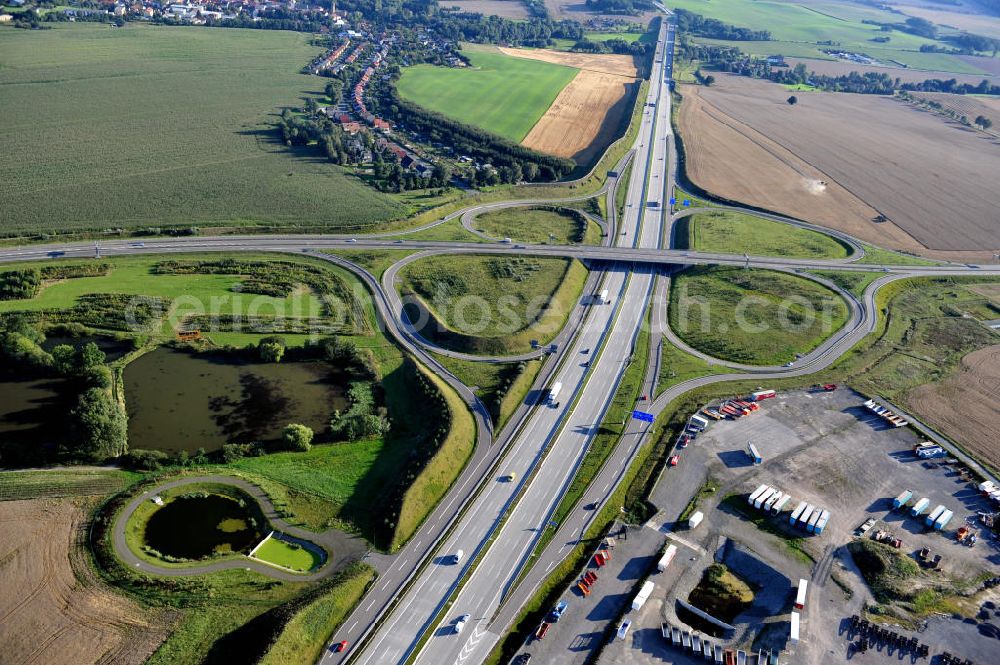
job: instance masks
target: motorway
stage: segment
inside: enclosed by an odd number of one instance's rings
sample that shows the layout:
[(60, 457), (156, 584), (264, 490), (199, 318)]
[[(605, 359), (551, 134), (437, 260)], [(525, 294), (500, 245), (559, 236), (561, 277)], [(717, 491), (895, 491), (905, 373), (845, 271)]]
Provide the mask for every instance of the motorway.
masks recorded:
[[(636, 144), (624, 218), (610, 225), (615, 243), (606, 247), (434, 242), (392, 239), (386, 234), (363, 237), (300, 235), (197, 237), (100, 243), (101, 256), (195, 252), (263, 252), (306, 253), (353, 270), (371, 290), (381, 322), (407, 350), (450, 382), (477, 416), (478, 440), (473, 459), (415, 536), (393, 557), (377, 557), (379, 579), (333, 638), (350, 642), (352, 647), (346, 654), (325, 653), (322, 663), (398, 663), (412, 657), (419, 663), (479, 663), (509, 626), (520, 606), (595, 517), (592, 511), (573, 510), (525, 576), (514, 585), (596, 431), (627, 365), (658, 270), (679, 265), (744, 265), (793, 271), (830, 270), (886, 272), (852, 306), (852, 321), (795, 366), (697, 378), (672, 387), (643, 409), (658, 414), (675, 398), (696, 387), (724, 380), (806, 375), (829, 365), (876, 326), (876, 290), (895, 279), (931, 275), (1000, 275), (1000, 267), (939, 264), (934, 266), (888, 266), (854, 263), (860, 254), (841, 260), (801, 260), (673, 250), (662, 247), (674, 220), (691, 210), (669, 216), (665, 203), (672, 194), (677, 160), (670, 125), (670, 95), (664, 82), (670, 75), (673, 29), (664, 21), (654, 61), (649, 94)], [(428, 345), (405, 322), (391, 276), (382, 282), (356, 265), (319, 249), (420, 249), (428, 254), (485, 253), (569, 257), (585, 260), (605, 271), (600, 285), (612, 294), (611, 305), (582, 308), (561, 336), (560, 351), (544, 368), (535, 386), (563, 383), (559, 408), (522, 405), (502, 433), (494, 433), (488, 416), (476, 396), (427, 352)], [(604, 499), (613, 492), (645, 438), (644, 428), (632, 424), (580, 503)], [(0, 249), (0, 262), (95, 256), (93, 243), (61, 243)], [(473, 614), (461, 636), (448, 628), (457, 614)], [(459, 211), (421, 229), (460, 216), (477, 214), (497, 203)], [(461, 565), (447, 565), (444, 558), (461, 548), (466, 552)], [(497, 476), (515, 472), (516, 482), (497, 482)], [(518, 201), (521, 205), (552, 204), (557, 200)], [(419, 651), (420, 637), (429, 631), (431, 637)], [(600, 192), (614, 191), (611, 178)], [(439, 623), (439, 610), (451, 607)]]

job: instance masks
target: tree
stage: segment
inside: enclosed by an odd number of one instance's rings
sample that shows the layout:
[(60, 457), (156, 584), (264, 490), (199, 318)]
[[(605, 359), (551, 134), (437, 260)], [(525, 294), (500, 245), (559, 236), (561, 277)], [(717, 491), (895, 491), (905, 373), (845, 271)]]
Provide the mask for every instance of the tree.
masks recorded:
[(314, 435), (313, 430), (305, 425), (293, 423), (285, 427), (282, 433), (282, 438), (287, 449), (295, 451), (300, 451), (305, 452), (311, 449), (311, 445)]
[(72, 411), (78, 436), (78, 446), (74, 452), (79, 456), (92, 461), (101, 461), (122, 455), (127, 451), (127, 422), (124, 412), (108, 390), (92, 387), (81, 393), (76, 408)]
[(258, 356), (263, 361), (277, 363), (281, 361), (286, 349), (286, 343), (281, 337), (265, 337), (260, 340), (257, 349)]
[(68, 375), (74, 372), (76, 368), (76, 350), (73, 346), (66, 344), (60, 344), (53, 348), (51, 353), (55, 370), (61, 374)]
[(978, 126), (984, 130), (988, 129), (993, 125), (992, 120), (982, 115), (978, 115), (974, 120), (974, 124)]
[(104, 364), (106, 360), (106, 354), (93, 342), (89, 342), (80, 349), (79, 353), (78, 366), (81, 372), (93, 367), (99, 366)]
[(796, 105), (798, 101), (796, 96), (792, 95), (787, 99), (787, 103), (790, 105)]
[(715, 79), (713, 75), (705, 75), (702, 81), (705, 86), (710, 86), (714, 84), (715, 80)]

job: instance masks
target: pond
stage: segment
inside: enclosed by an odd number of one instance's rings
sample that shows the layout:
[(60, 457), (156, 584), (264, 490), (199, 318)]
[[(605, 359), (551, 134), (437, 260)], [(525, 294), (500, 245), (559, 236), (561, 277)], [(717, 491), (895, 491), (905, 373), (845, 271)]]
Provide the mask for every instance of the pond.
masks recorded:
[(159, 348), (137, 359), (125, 368), (124, 379), (129, 425), (129, 447), (173, 452), (184, 450), (192, 453), (201, 447), (208, 451), (220, 449), (223, 444), (276, 441), (288, 423), (302, 423), (314, 429), (318, 436), (327, 430), (334, 410), (347, 408), (344, 379), (328, 365), (317, 362), (294, 362), (272, 363), (248, 362), (226, 353), (197, 354), (166, 348)]
[(24, 466), (44, 463), (66, 435), (66, 423), (64, 418), (53, 418), (52, 414), (64, 414), (75, 406), (77, 395), (70, 381), (60, 378), (33, 378), (0, 370), (0, 466)]
[(261, 525), (253, 523), (250, 511), (236, 500), (226, 496), (211, 494), (199, 496), (182, 496), (171, 501), (152, 514), (145, 528), (144, 543), (162, 554), (185, 559), (199, 559), (216, 553), (235, 552), (248, 552), (262, 539)]

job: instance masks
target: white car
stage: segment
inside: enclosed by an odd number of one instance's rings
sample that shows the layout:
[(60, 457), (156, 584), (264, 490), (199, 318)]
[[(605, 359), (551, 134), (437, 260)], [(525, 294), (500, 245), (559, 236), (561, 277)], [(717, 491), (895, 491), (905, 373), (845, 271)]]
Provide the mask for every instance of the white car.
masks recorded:
[(471, 614), (464, 614), (458, 618), (454, 625), (454, 629), (456, 634), (460, 634), (468, 620), (471, 618)]

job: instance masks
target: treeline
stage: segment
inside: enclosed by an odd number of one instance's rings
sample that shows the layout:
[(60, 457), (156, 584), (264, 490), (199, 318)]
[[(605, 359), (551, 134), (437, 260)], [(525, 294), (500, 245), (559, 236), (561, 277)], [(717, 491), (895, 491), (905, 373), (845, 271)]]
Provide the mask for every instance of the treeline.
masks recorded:
[(994, 85), (984, 78), (979, 84), (961, 83), (953, 78), (948, 80), (936, 79), (928, 79), (921, 82), (912, 82), (902, 83), (898, 88), (905, 91), (936, 92), (956, 94), (1000, 95), (1000, 85)]
[(488, 131), (461, 123), (402, 99), (395, 90), (395, 77), (390, 84), (379, 86), (381, 111), (399, 123), (404, 123), (408, 129), (428, 137), (429, 142), (441, 142), (452, 147), (457, 153), (471, 156), (478, 162), (492, 165), (493, 169), (478, 169), (473, 176), (473, 186), (522, 182), (545, 182), (557, 180), (568, 174), (576, 167), (572, 160), (543, 154), (526, 148)]
[(628, 15), (635, 15), (647, 10), (654, 10), (656, 6), (647, 0), (586, 0), (586, 6), (591, 11), (609, 14)]
[(568, 20), (554, 20), (546, 18), (531, 18), (525, 21), (514, 21), (503, 17), (464, 13), (451, 15), (443, 14), (430, 25), (443, 37), (453, 41), (463, 41), (483, 43), (519, 45), (535, 47), (543, 47), (551, 45), (551, 39), (580, 40), (584, 35), (583, 26), (576, 21)]
[(109, 263), (84, 263), (50, 266), (46, 266), (40, 269), (34, 268), (12, 270), (0, 273), (0, 301), (6, 300), (31, 299), (38, 295), (44, 281), (109, 275), (111, 268)]
[(26, 318), (13, 316), (3, 320), (0, 329), (0, 358), (5, 366), (21, 375), (64, 378), (67, 383), (65, 387), (73, 404), (68, 413), (59, 413), (58, 417), (64, 426), (55, 448), (45, 448), (46, 441), (34, 441), (25, 446), (4, 446), (0, 462), (6, 466), (52, 462), (57, 460), (65, 462), (101, 462), (123, 455), (127, 450), (127, 419), (123, 407), (112, 393), (112, 374), (106, 362), (106, 355), (93, 341), (78, 346), (60, 344), (47, 351), (42, 347), (46, 336)]
[(767, 41), (771, 39), (771, 33), (766, 30), (757, 30), (731, 25), (718, 20), (706, 17), (683, 9), (678, 8), (673, 11), (677, 19), (677, 30), (692, 35), (725, 40), (754, 41)]
[(60, 309), (45, 309), (11, 313), (0, 313), (0, 324), (15, 318), (23, 320), (35, 325), (71, 324), (130, 332), (144, 331), (163, 317), (169, 308), (171, 301), (165, 298), (112, 293), (93, 293), (81, 295), (71, 307)]
[(648, 43), (637, 40), (632, 42), (619, 38), (614, 38), (602, 41), (595, 41), (584, 38), (575, 42), (571, 50), (575, 52), (581, 52), (601, 54), (610, 53), (625, 55), (642, 56), (652, 52), (655, 48), (655, 44)]

